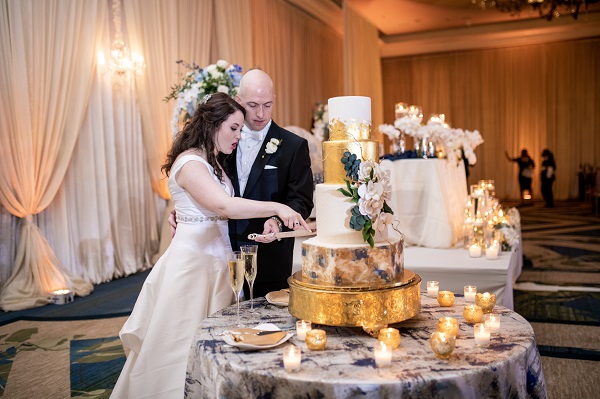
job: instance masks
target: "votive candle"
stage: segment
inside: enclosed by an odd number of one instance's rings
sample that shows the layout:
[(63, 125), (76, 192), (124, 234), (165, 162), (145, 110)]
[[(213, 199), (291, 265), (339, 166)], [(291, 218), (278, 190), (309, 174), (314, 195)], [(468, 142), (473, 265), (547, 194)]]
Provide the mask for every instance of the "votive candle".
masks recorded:
[(389, 367), (392, 362), (392, 347), (381, 341), (376, 341), (374, 348), (374, 356), (377, 367)]
[(475, 244), (474, 244), (469, 247), (469, 256), (474, 258), (481, 257), (482, 253), (481, 247), (479, 245)]
[(283, 361), (284, 367), (286, 371), (295, 371), (301, 368), (301, 359), (302, 355), (300, 349), (293, 345), (289, 345), (283, 349)]
[(310, 321), (302, 320), (298, 320), (296, 323), (296, 331), (298, 339), (304, 341), (306, 336), (307, 331), (311, 330), (312, 328), (311, 323)]
[(479, 347), (485, 347), (489, 346), (491, 333), (489, 328), (483, 323), (477, 323), (474, 327), (474, 334), (475, 344)]
[(455, 301), (455, 296), (453, 292), (449, 291), (440, 291), (437, 296), (437, 300), (440, 306), (445, 307), (452, 307)]
[(499, 333), (500, 329), (500, 315), (491, 313), (490, 313), (483, 315), (484, 324), (489, 327), (491, 334), (495, 334)]
[(472, 324), (481, 322), (483, 318), (483, 312), (481, 307), (477, 305), (471, 304), (470, 305), (466, 305), (464, 306), (463, 315), (465, 319), (466, 322)]
[(459, 330), (459, 324), (457, 318), (447, 317), (441, 317), (438, 321), (437, 331), (447, 333), (451, 335), (458, 336)]
[(305, 341), (308, 349), (313, 350), (324, 350), (326, 346), (327, 340), (326, 332), (324, 330), (316, 329), (312, 329), (306, 332), (306, 337)]
[(437, 331), (432, 334), (430, 341), (430, 345), (436, 356), (441, 359), (448, 359), (452, 353), (455, 347), (456, 337), (450, 334), (442, 332)]
[(498, 259), (499, 253), (499, 245), (495, 244), (493, 244), (486, 248), (486, 259), (491, 260), (493, 260)]
[(428, 281), (427, 284), (427, 293), (429, 297), (437, 297), (439, 289), (439, 282), (437, 281)]
[(496, 301), (496, 296), (495, 294), (491, 294), (488, 292), (484, 292), (486, 293), (478, 293), (476, 294), (476, 298), (475, 300), (476, 304), (482, 308), (484, 314), (487, 313), (491, 313), (495, 305)]
[(475, 297), (477, 292), (477, 288), (476, 286), (468, 285), (469, 286), (464, 286), (464, 293), (465, 301), (468, 302), (475, 302)]
[(400, 334), (398, 329), (392, 328), (384, 328), (380, 330), (379, 329), (378, 340), (393, 348), (391, 349), (396, 349), (400, 345), (401, 339)]

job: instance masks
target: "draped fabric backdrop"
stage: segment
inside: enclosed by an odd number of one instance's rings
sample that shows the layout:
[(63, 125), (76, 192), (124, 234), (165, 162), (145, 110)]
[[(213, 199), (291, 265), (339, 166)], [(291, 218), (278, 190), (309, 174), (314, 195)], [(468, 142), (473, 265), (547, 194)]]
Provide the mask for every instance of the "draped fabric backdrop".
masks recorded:
[(485, 141), (476, 151), (478, 162), (470, 171), (469, 183), (475, 183), (480, 179), (495, 179), (498, 198), (519, 199), (517, 164), (507, 161), (504, 152), (508, 151), (512, 157), (518, 156), (523, 148), (527, 149), (536, 163), (533, 188), (535, 198), (541, 198), (539, 175), (542, 149), (547, 148), (554, 152), (557, 164), (554, 192), (557, 199), (577, 198), (577, 174), (581, 163), (600, 165), (600, 38), (507, 48), (384, 59), (382, 63), (385, 122), (394, 123), (394, 104), (401, 101), (422, 106), (425, 118), (434, 113), (444, 113), (451, 126), (480, 131)]
[[(345, 33), (344, 48), (344, 91), (346, 95), (366, 96), (371, 97), (372, 126), (377, 126), (383, 122), (383, 103), (381, 61), (379, 55), (379, 37), (378, 30), (355, 10), (349, 3), (345, 2), (343, 7), (344, 13), (344, 29)], [(377, 129), (373, 129), (375, 141), (380, 139)]]
[(80, 295), (88, 295), (92, 289), (91, 284), (68, 272), (57, 258), (33, 218), (51, 203), (63, 181), (85, 112), (92, 83), (95, 57), (105, 16), (106, 3), (97, 1), (82, 2), (50, 0), (41, 2), (23, 0), (0, 3), (2, 71), (0, 78), (0, 109), (3, 115), (0, 124), (1, 149), (0, 164), (0, 203), (12, 214), (22, 220), (13, 270), (0, 296), (0, 306), (6, 310), (17, 310), (48, 303), (48, 293), (53, 290), (68, 288)]

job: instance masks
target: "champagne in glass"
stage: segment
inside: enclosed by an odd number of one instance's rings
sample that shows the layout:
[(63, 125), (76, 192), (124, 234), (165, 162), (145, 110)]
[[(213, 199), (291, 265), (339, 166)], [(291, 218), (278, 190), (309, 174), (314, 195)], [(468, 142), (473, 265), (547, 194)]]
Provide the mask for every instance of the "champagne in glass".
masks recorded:
[(230, 282), (231, 287), (235, 295), (236, 302), (237, 308), (237, 322), (239, 326), (240, 320), (240, 316), (239, 297), (243, 286), (244, 276), (244, 259), (242, 253), (239, 251), (232, 251), (228, 256), (228, 262)]
[(251, 307), (251, 312), (254, 312), (253, 305), (253, 287), (254, 281), (256, 277), (257, 271), (257, 253), (258, 245), (241, 245), (241, 251), (244, 257), (245, 261), (245, 268), (244, 272), (246, 280), (249, 286)]

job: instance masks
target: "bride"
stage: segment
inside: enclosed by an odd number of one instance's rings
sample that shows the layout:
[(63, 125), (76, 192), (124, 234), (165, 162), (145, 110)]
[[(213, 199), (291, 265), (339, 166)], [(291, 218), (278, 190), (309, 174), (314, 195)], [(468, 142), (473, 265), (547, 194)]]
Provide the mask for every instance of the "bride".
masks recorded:
[[(236, 148), (246, 112), (243, 107), (224, 93), (215, 93), (202, 101), (191, 120), (177, 136), (162, 168), (168, 177), (168, 184), (177, 216), (177, 232), (168, 248), (146, 279), (131, 315), (119, 333), (124, 346), (131, 349), (126, 362), (110, 398), (183, 398), (188, 355), (198, 324), (209, 315), (231, 304), (234, 298), (229, 284), (226, 254), (231, 251), (227, 219), (239, 219), (278, 216), (290, 230), (299, 224), (309, 230), (301, 215), (284, 204), (249, 200), (233, 196), (232, 185), (223, 168), (222, 159)], [(262, 238), (261, 242), (271, 242), (275, 238)]]

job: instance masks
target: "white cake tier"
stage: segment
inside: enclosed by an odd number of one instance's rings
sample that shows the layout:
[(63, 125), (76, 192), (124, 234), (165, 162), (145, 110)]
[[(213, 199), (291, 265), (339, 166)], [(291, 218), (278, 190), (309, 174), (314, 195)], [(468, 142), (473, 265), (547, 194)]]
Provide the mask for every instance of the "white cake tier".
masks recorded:
[(302, 244), (302, 276), (318, 282), (340, 286), (352, 286), (356, 284), (385, 284), (396, 281), (404, 270), (403, 241), (401, 237), (397, 236), (385, 242), (377, 243), (372, 249), (368, 244), (354, 245), (344, 245), (324, 243), (316, 237), (309, 239)]
[[(349, 227), (350, 211), (356, 204), (338, 190), (340, 188), (347, 188), (346, 184), (316, 184), (315, 200), (317, 231), (317, 241), (329, 244), (327, 245), (338, 244), (345, 246), (365, 244), (361, 231), (354, 230)], [(378, 232), (374, 238), (375, 243), (385, 241)]]
[(371, 98), (362, 96), (343, 96), (341, 97), (336, 97), (328, 99), (328, 107), (329, 123), (333, 120), (339, 120), (345, 123), (350, 120), (366, 122), (371, 125)]

